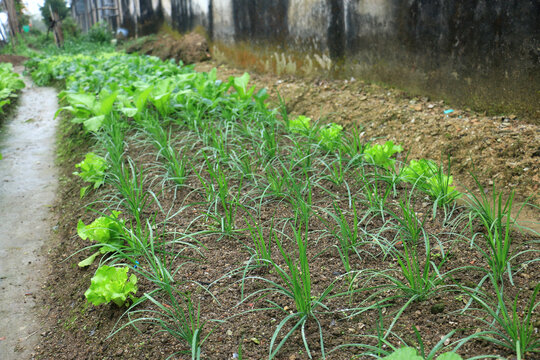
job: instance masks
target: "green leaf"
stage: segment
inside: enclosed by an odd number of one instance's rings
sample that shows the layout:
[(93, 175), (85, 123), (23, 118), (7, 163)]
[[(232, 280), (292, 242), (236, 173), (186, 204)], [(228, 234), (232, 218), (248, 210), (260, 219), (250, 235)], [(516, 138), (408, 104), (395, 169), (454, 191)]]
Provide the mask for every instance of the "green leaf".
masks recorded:
[(96, 97), (94, 95), (88, 94), (75, 94), (71, 93), (67, 95), (66, 99), (71, 106), (74, 107), (78, 107), (86, 109), (91, 111), (94, 107), (96, 101)]
[(86, 226), (80, 219), (77, 226), (77, 234), (84, 240), (94, 241), (103, 244), (104, 246), (100, 248), (101, 253), (105, 253), (111, 251), (115, 251), (115, 249), (123, 244), (123, 240), (121, 235), (123, 230), (123, 222), (117, 218), (122, 213), (118, 211), (112, 211), (111, 217), (100, 217), (96, 219), (90, 224)]
[(92, 132), (98, 132), (101, 128), (105, 119), (105, 115), (97, 115), (99, 116), (95, 116), (83, 121), (83, 123), (85, 130)]
[(246, 95), (247, 91), (247, 86), (249, 82), (250, 79), (250, 75), (246, 72), (240, 77), (235, 77), (232, 84), (234, 88), (240, 96), (240, 97), (244, 97)]
[(56, 119), (61, 112), (65, 110), (67, 110), (73, 113), (75, 112), (75, 108), (72, 106), (65, 106), (60, 108), (55, 112), (54, 119)]
[(332, 150), (338, 145), (341, 138), (343, 127), (340, 125), (333, 123), (325, 127), (320, 130), (319, 142), (327, 149)]
[(410, 183), (415, 183), (419, 179), (423, 177), (428, 178), (434, 176), (437, 172), (438, 166), (434, 161), (426, 159), (420, 159), (419, 161), (411, 160), (408, 166), (402, 169), (401, 175), (403, 176), (403, 180)]
[(137, 109), (139, 114), (146, 105), (149, 96), (153, 89), (153, 87), (149, 86), (135, 95), (135, 105)]
[(81, 162), (75, 165), (76, 168), (80, 168), (82, 172), (74, 172), (73, 174), (80, 177), (85, 181), (94, 183), (94, 189), (102, 185), (104, 182), (105, 171), (107, 170), (108, 166), (107, 162), (104, 158), (99, 156), (94, 153), (90, 152), (85, 155), (85, 159)]
[(453, 352), (448, 352), (442, 354), (437, 357), (437, 360), (462, 360), (462, 357), (459, 355)]
[(447, 203), (457, 198), (462, 195), (452, 186), (453, 181), (453, 177), (443, 173), (443, 169), (438, 164), (431, 160), (423, 159), (417, 160), (411, 160), (409, 165), (401, 170), (401, 175), (404, 181), (408, 182), (415, 185), (435, 199), (441, 198), (443, 203)]
[(138, 109), (137, 108), (133, 108), (123, 107), (125, 108), (121, 108), (118, 110), (126, 116), (132, 118), (138, 113)]
[(262, 88), (262, 89), (258, 91), (256, 95), (254, 96), (255, 100), (260, 107), (265, 108), (266, 108), (266, 105), (264, 103), (265, 100), (268, 99), (269, 95), (266, 89), (267, 88)]
[(97, 102), (97, 108), (94, 109), (94, 113), (97, 115), (106, 115), (110, 114), (113, 108), (114, 103), (117, 97), (119, 92), (117, 91), (107, 95), (103, 94), (103, 91), (101, 95), (100, 93), (100, 98)]
[(381, 359), (382, 360), (423, 360), (423, 358), (422, 357), (417, 355), (417, 350), (411, 347), (404, 347), (397, 350), (393, 353)]
[(96, 306), (105, 303), (113, 302), (119, 306), (123, 306), (127, 298), (131, 293), (135, 294), (137, 290), (137, 278), (133, 273), (130, 277), (128, 282), (127, 275), (128, 267), (119, 268), (102, 265), (97, 271), (93, 278), (92, 276), (90, 288), (84, 293), (87, 300)]
[(288, 125), (289, 129), (292, 133), (305, 133), (309, 131), (310, 126), (311, 118), (301, 115), (296, 118), (290, 120)]
[(78, 265), (80, 267), (86, 267), (90, 265), (94, 262), (96, 257), (100, 254), (101, 254), (101, 251), (98, 251), (96, 252), (87, 258), (79, 262)]
[(82, 199), (86, 193), (87, 189), (88, 191), (89, 186), (85, 186), (81, 188), (80, 191), (80, 199)]
[(403, 150), (402, 146), (398, 145), (394, 145), (393, 141), (388, 141), (383, 145), (377, 144), (365, 146), (364, 156), (367, 162), (383, 167), (390, 168), (394, 166), (395, 160), (391, 158), (395, 153), (399, 153)]

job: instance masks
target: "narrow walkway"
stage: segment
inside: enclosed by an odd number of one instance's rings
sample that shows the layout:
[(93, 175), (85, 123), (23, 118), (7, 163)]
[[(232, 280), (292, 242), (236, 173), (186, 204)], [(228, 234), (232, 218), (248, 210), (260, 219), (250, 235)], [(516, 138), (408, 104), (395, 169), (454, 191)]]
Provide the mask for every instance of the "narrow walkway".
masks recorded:
[(57, 174), (54, 164), (54, 153), (56, 122), (53, 118), (58, 106), (55, 88), (34, 87), (30, 79), (25, 79), (27, 87), (23, 90), (17, 107), (12, 118), (4, 123), (0, 131), (0, 152), (3, 156), (0, 164), (0, 360), (30, 359), (35, 345), (40, 334), (39, 324), (35, 316), (35, 305), (34, 296), (44, 282), (43, 266), (39, 249), (49, 237), (52, 225), (50, 207), (54, 201), (57, 185)]

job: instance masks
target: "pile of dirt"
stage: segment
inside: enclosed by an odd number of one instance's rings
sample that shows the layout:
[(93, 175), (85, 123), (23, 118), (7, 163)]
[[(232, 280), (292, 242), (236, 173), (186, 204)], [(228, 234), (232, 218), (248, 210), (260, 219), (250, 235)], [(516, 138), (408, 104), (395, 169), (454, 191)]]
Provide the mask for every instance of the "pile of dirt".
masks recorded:
[(2, 54), (4, 55), (0, 55), (0, 62), (8, 62), (13, 64), (13, 66), (17, 66), (22, 65), (26, 60), (27, 62), (28, 58), (24, 56), (14, 55), (6, 54)]
[(181, 61), (185, 64), (191, 64), (204, 61), (209, 59), (210, 55), (207, 41), (202, 35), (193, 32), (181, 36), (165, 33), (161, 33), (155, 36), (146, 37), (132, 42), (127, 45), (125, 49), (127, 53), (131, 53), (136, 52), (140, 54), (151, 55), (156, 56), (163, 60), (174, 59), (177, 61)]

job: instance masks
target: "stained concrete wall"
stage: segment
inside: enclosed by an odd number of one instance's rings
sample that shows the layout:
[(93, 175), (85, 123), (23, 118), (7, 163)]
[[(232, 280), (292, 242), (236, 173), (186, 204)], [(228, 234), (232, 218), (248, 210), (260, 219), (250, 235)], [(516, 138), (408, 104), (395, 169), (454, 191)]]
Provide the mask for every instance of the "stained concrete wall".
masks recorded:
[[(140, 24), (140, 33), (154, 30), (150, 23), (165, 21), (181, 33), (202, 25), (216, 45), (215, 54), (235, 55), (229, 50), (240, 46), (244, 52), (249, 48), (258, 57), (264, 69), (281, 72), (312, 73), (328, 71), (335, 76), (355, 76), (396, 85), (411, 91), (450, 99), (457, 102), (492, 110), (518, 111), (540, 119), (540, 0), (119, 0), (123, 3), (123, 25), (132, 28), (136, 22)], [(138, 1), (139, 13), (135, 21), (136, 7), (132, 5)]]

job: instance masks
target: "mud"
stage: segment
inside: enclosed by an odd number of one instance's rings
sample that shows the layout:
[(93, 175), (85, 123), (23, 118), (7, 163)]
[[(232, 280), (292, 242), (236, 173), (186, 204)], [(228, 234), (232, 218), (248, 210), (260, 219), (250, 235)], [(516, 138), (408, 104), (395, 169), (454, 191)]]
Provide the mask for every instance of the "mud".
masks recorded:
[(4, 156), (0, 163), (0, 232), (0, 316), (0, 358), (4, 360), (31, 358), (34, 347), (40, 335), (40, 324), (36, 316), (35, 293), (40, 290), (45, 277), (44, 262), (39, 250), (51, 233), (53, 215), (50, 209), (55, 197), (57, 185), (57, 171), (54, 165), (54, 160), (56, 121), (52, 120), (57, 109), (56, 91), (52, 88), (34, 87), (30, 79), (25, 79), (27, 87), (21, 93), (18, 105), (12, 118), (6, 122), (0, 131), (0, 153)]

